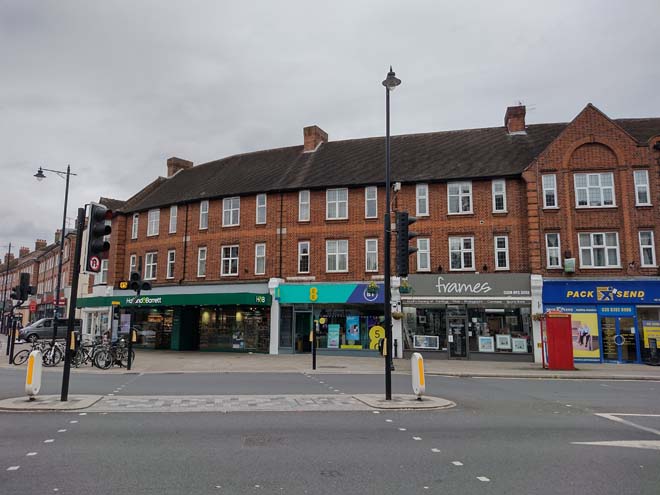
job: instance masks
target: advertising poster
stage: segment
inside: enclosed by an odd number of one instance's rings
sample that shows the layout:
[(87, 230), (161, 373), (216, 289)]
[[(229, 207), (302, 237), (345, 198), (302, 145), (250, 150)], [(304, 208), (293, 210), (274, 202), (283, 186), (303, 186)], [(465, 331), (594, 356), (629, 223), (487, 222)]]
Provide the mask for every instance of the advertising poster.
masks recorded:
[(512, 338), (512, 349), (514, 353), (526, 353), (527, 351), (527, 339), (521, 338)]
[(340, 329), (340, 324), (328, 324), (328, 333), (327, 348), (332, 349), (339, 349)]
[(579, 358), (600, 359), (599, 332), (598, 321), (598, 317), (596, 313), (571, 313), (573, 349), (574, 358)]
[(491, 337), (480, 336), (478, 341), (479, 349), (480, 352), (494, 352), (494, 339), (495, 338)]
[(120, 333), (123, 334), (128, 334), (130, 330), (131, 326), (131, 314), (121, 314), (120, 317)]
[(496, 343), (497, 349), (507, 350), (511, 350), (511, 336), (507, 334), (497, 334), (496, 337)]
[(660, 347), (660, 321), (644, 320), (643, 319), (642, 323), (644, 343), (644, 348), (649, 348), (649, 338), (655, 338)]
[(360, 339), (359, 320), (359, 316), (346, 316), (346, 339), (350, 341), (357, 341)]

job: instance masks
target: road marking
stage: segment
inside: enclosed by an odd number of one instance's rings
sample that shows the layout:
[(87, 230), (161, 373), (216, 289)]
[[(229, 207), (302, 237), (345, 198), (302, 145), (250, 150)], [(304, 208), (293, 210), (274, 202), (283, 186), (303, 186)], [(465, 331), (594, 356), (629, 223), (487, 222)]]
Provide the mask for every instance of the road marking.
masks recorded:
[(320, 384), (324, 384), (324, 382), (323, 381), (319, 381)]
[(66, 432), (68, 430), (64, 429), (60, 429), (59, 428), (58, 433)]
[(588, 442), (571, 442), (573, 445), (578, 445), (606, 446), (615, 447), (623, 447), (643, 449), (656, 450), (660, 450), (660, 441), (654, 440), (644, 440), (634, 441), (610, 441)]
[(431, 451), (435, 453), (440, 453), (441, 451), (440, 449), (436, 448), (432, 448)]
[(108, 396), (113, 396), (116, 394), (112, 393), (109, 393)]
[(400, 428), (397, 429), (400, 431), (407, 431), (407, 429), (405, 428), (400, 427)]
[(88, 414), (86, 412), (82, 412), (78, 414), (80, 415), (78, 416), (84, 416)]
[(567, 404), (564, 406), (568, 407), (572, 407), (572, 405), (571, 404)]
[(422, 438), (417, 436), (413, 436), (412, 439), (416, 441), (421, 441), (422, 439)]
[(45, 443), (53, 443), (54, 441), (54, 439), (48, 439), (43, 442)]
[(37, 452), (30, 452), (25, 455), (27, 456), (33, 456), (37, 455)]
[(456, 466), (463, 466), (463, 463), (459, 461), (452, 461), (452, 464)]
[(21, 467), (19, 466), (11, 466), (7, 468), (7, 471), (15, 471), (19, 469)]
[(429, 486), (424, 486), (423, 488), (427, 490), (428, 488), (429, 490)]
[(380, 414), (380, 411), (373, 411), (373, 414)]
[(71, 424), (75, 424), (79, 422), (76, 420), (71, 420), (70, 422)]
[(386, 419), (385, 421), (389, 423), (393, 422), (393, 420), (391, 419)]
[(477, 479), (483, 482), (489, 482), (490, 480), (490, 479), (484, 476), (478, 476)]
[(612, 421), (621, 423), (638, 429), (644, 431), (652, 433), (656, 435), (660, 436), (660, 431), (655, 429), (639, 425), (632, 422), (619, 417), (618, 416), (648, 417), (660, 417), (660, 415), (651, 414), (647, 415), (639, 414), (635, 415), (631, 414), (605, 413), (595, 413), (595, 415)]

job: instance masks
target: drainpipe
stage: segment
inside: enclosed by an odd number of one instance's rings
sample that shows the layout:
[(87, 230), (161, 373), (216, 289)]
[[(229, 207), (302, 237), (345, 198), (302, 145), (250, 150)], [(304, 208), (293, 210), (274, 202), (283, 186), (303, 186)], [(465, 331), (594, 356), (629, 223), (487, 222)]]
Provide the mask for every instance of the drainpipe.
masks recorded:
[(282, 272), (283, 254), (282, 250), (283, 246), (283, 193), (284, 192), (280, 191), (280, 209), (279, 232), (279, 261), (278, 278), (282, 279)]
[(186, 277), (187, 261), (188, 232), (189, 210), (189, 205), (190, 204), (186, 203), (185, 224), (183, 243), (183, 272), (182, 277), (179, 281), (179, 286), (184, 282)]

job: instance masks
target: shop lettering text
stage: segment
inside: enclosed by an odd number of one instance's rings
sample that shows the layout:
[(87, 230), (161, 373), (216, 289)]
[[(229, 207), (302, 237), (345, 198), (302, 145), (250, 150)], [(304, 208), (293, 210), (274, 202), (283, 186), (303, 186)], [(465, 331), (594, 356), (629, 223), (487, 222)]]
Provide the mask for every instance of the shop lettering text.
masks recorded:
[(566, 290), (566, 299), (573, 299), (594, 298), (595, 293), (598, 301), (613, 301), (616, 299), (625, 299), (636, 298), (643, 299), (645, 296), (645, 290), (619, 290), (613, 287), (597, 287), (596, 291), (592, 290)]
[(436, 286), (440, 294), (459, 294), (463, 293), (484, 294), (491, 292), (492, 288), (488, 282), (481, 282), (472, 284), (453, 282), (444, 282), (444, 277), (439, 277)]
[(151, 298), (146, 296), (138, 297), (131, 297), (126, 299), (126, 304), (162, 304), (162, 297), (157, 297)]

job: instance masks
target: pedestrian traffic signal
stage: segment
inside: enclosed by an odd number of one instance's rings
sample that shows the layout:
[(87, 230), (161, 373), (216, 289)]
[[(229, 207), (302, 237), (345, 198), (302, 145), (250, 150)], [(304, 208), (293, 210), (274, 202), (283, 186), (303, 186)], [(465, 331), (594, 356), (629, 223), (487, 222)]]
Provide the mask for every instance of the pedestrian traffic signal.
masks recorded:
[(34, 287), (30, 286), (30, 273), (21, 273), (20, 277), (19, 294), (18, 292), (19, 297), (18, 300), (25, 301), (28, 299), (29, 295), (35, 294), (36, 292)]
[(409, 246), (409, 241), (419, 234), (409, 231), (409, 225), (417, 221), (416, 217), (410, 216), (407, 211), (398, 211), (396, 214), (396, 227), (397, 231), (396, 252), (396, 272), (399, 277), (407, 277), (409, 272), (409, 256), (419, 250), (415, 247)]
[(16, 286), (11, 289), (11, 291), (10, 298), (13, 300), (21, 300), (20, 297), (20, 286)]
[(150, 282), (143, 281), (140, 272), (136, 271), (131, 272), (129, 285), (130, 290), (134, 290), (138, 296), (142, 290), (147, 291), (152, 289)]
[(111, 233), (111, 226), (107, 225), (106, 221), (112, 219), (112, 211), (99, 204), (91, 203), (88, 223), (87, 228), (87, 256), (85, 268), (86, 271), (97, 273), (101, 271), (101, 260), (103, 256), (110, 248), (110, 243), (103, 238)]

